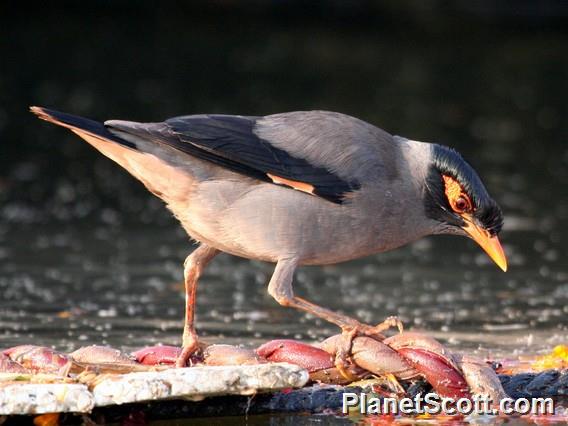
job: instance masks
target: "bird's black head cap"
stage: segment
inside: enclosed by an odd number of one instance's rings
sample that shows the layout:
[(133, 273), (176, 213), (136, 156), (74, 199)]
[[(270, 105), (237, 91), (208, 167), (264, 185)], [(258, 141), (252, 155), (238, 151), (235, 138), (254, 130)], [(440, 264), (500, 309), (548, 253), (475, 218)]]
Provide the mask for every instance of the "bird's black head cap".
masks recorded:
[(471, 216), (491, 235), (497, 235), (501, 230), (503, 223), (502, 211), (496, 202), (491, 198), (481, 180), (475, 171), (456, 150), (440, 145), (432, 144), (431, 163), (426, 180), (425, 212), (427, 216), (441, 222), (460, 227), (464, 226), (464, 221), (451, 205), (448, 195), (448, 187), (447, 182), (456, 182), (458, 187), (471, 204)]

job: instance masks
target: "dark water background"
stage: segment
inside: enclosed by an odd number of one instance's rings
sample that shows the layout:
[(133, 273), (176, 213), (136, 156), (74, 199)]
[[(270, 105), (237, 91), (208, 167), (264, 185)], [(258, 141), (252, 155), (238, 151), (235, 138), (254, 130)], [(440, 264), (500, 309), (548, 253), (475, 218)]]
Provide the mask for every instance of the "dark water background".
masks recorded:
[[(210, 2), (185, 4), (117, 1), (113, 2), (60, 2), (47, 8), (0, 5), (0, 347), (32, 342), (68, 350), (87, 344), (109, 344), (126, 350), (160, 342), (179, 345), (183, 315), (182, 262), (193, 246), (164, 206), (129, 175), (70, 133), (40, 121), (26, 111), (29, 105), (42, 105), (102, 120), (112, 118), (154, 122), (175, 115), (209, 112), (259, 115), (294, 110), (319, 109), (336, 110), (362, 118), (398, 135), (455, 146), (474, 165), (507, 215), (502, 238), (511, 267), (505, 275), (471, 241), (455, 237), (431, 237), (393, 252), (334, 266), (302, 268), (297, 275), (296, 293), (311, 300), (373, 323), (395, 313), (412, 329), (425, 330), (455, 349), (495, 357), (547, 352), (556, 344), (568, 343), (568, 265), (566, 261), (568, 232), (568, 9), (563, 2), (501, 2), (499, 8), (488, 3), (394, 2), (315, 2), (308, 7), (297, 2)], [(222, 255), (213, 262), (201, 282), (198, 299), (198, 330), (213, 341), (252, 343), (285, 336), (309, 340), (320, 339), (338, 331), (329, 325), (277, 305), (265, 292), (273, 266)]]

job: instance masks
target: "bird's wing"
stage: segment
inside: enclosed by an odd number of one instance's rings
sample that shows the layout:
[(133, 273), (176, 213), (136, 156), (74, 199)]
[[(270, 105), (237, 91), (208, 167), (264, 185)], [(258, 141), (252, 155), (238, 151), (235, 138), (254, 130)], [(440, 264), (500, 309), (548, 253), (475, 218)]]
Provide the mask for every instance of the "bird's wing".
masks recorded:
[(377, 153), (372, 145), (377, 143), (373, 135), (361, 133), (361, 126), (379, 130), (363, 122), (341, 114), (314, 111), (280, 114), (264, 117), (221, 115), (194, 115), (172, 118), (161, 124), (144, 124), (119, 121), (111, 121), (104, 123), (108, 128), (142, 137), (151, 137), (180, 151), (250, 177), (303, 191), (335, 203), (342, 203), (348, 194), (360, 188), (362, 179), (372, 166)]

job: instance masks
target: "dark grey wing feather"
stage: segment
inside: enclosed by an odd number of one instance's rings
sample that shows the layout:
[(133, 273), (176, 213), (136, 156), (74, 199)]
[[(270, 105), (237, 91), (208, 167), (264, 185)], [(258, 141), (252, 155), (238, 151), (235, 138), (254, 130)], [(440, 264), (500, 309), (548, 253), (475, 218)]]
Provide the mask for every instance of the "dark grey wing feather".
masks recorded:
[[(192, 115), (173, 118), (166, 121), (164, 126), (160, 126), (160, 134), (159, 141), (195, 157), (208, 161), (231, 170), (259, 180), (275, 183), (270, 175), (290, 181), (306, 184), (313, 187), (313, 194), (335, 203), (342, 203), (346, 194), (360, 188), (359, 182), (344, 180), (324, 167), (315, 166), (305, 159), (293, 156), (285, 150), (274, 146), (268, 141), (257, 136), (254, 131), (258, 117), (219, 115)], [(126, 132), (135, 130), (126, 128), (123, 122), (109, 122), (110, 126)], [(156, 135), (150, 128), (142, 125), (134, 133), (141, 136), (140, 129)]]
[(253, 132), (258, 117), (219, 115), (196, 115), (175, 118), (165, 121), (181, 141), (198, 146), (203, 149), (251, 168), (264, 174), (269, 173), (285, 179), (309, 184), (314, 187), (314, 194), (334, 202), (341, 202), (346, 193), (359, 188), (358, 184), (354, 182), (347, 182), (325, 168), (315, 166), (302, 158), (294, 157), (285, 150), (272, 146), (270, 142), (259, 137)]

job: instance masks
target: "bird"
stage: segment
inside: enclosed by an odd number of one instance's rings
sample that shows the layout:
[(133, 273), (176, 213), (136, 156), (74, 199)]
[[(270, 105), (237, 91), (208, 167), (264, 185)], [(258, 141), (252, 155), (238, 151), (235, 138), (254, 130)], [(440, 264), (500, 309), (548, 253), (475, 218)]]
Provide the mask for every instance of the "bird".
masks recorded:
[(422, 142), (391, 134), (367, 122), (342, 113), (318, 110), (289, 112), (263, 116), (208, 114), (185, 115), (151, 123), (116, 120), (101, 122), (62, 112), (35, 106), (30, 108), (39, 118), (69, 129), (142, 182), (149, 191), (164, 201), (190, 237), (199, 244), (184, 261), (185, 315), (181, 353), (176, 363), (178, 367), (186, 366), (192, 354), (198, 350), (199, 342), (194, 322), (198, 281), (207, 265), (219, 253), (274, 263), (275, 268), (268, 284), (268, 292), (280, 305), (304, 311), (340, 327), (345, 338), (344, 348), (338, 355), (336, 363), (343, 373), (352, 338), (360, 333), (384, 340), (383, 331), (392, 326), (403, 327), (398, 317), (389, 317), (374, 327), (296, 296), (293, 287), (294, 272), (301, 265), (328, 265), (389, 251), (430, 235), (449, 234), (472, 238), (503, 271), (507, 271), (507, 259), (498, 237), (503, 225), (503, 213), (472, 166), (455, 150), (437, 143)]

